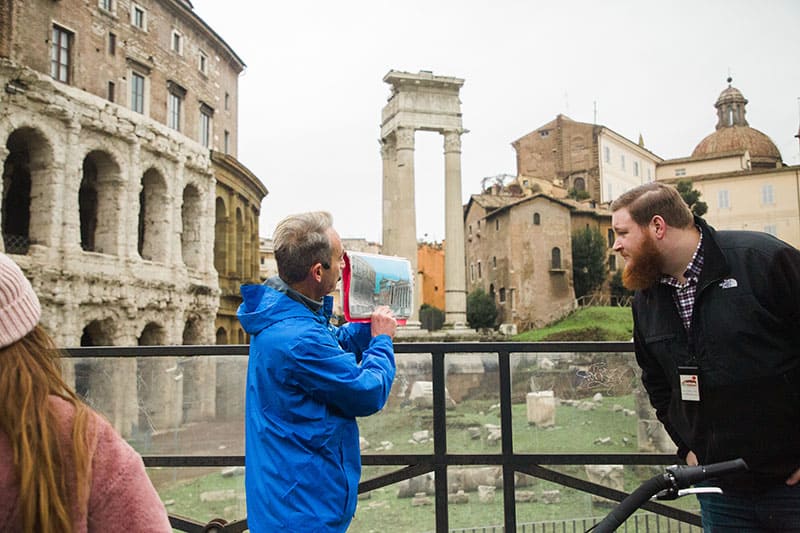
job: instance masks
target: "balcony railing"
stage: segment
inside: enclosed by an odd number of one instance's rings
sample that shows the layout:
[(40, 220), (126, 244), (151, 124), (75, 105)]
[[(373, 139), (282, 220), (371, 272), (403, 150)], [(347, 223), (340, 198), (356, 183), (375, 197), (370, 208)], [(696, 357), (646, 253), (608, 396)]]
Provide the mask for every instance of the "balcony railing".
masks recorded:
[[(469, 530), (459, 527), (451, 530), (448, 512), (448, 468), (464, 466), (494, 466), (502, 469), (503, 524), (498, 531), (536, 531), (517, 522), (515, 474), (522, 474), (619, 502), (627, 493), (559, 471), (553, 467), (592, 465), (667, 465), (675, 462), (675, 455), (656, 453), (529, 453), (514, 450), (514, 432), (512, 412), (512, 398), (519, 395), (519, 385), (515, 391), (512, 381), (512, 356), (517, 363), (520, 357), (550, 358), (565, 354), (587, 357), (609, 357), (615, 354), (631, 358), (633, 347), (629, 342), (561, 342), (527, 343), (500, 342), (494, 343), (395, 343), (398, 365), (406, 356), (423, 354), (429, 359), (432, 386), (433, 453), (362, 453), (362, 462), (365, 468), (376, 467), (382, 474), (360, 481), (358, 492), (362, 494), (426, 474), (433, 474), (435, 491), (434, 496), (435, 532), (440, 533)], [(454, 453), (448, 450), (446, 356), (451, 364), (470, 354), (496, 358), (499, 389), (500, 453)], [(66, 350), (68, 357), (81, 358), (223, 357), (248, 355), (247, 345), (202, 346), (85, 347)], [(145, 455), (144, 460), (146, 467), (221, 467), (244, 466), (244, 455)], [(247, 529), (245, 516), (230, 522), (220, 519), (211, 522), (170, 514), (170, 521), (175, 529), (190, 532), (213, 531), (243, 531)], [(699, 515), (677, 508), (652, 502), (644, 505), (644, 509), (684, 524), (700, 526)]]

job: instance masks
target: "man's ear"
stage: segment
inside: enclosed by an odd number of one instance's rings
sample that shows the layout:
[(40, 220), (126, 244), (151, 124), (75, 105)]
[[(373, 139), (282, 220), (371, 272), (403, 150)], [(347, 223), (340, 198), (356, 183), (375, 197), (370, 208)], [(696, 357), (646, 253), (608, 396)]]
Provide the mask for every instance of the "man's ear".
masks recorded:
[(321, 263), (315, 263), (310, 270), (310, 275), (316, 282), (320, 282), (322, 278), (323, 267)]
[(649, 228), (653, 231), (655, 239), (663, 239), (666, 233), (667, 225), (664, 219), (659, 215), (654, 215), (650, 223)]

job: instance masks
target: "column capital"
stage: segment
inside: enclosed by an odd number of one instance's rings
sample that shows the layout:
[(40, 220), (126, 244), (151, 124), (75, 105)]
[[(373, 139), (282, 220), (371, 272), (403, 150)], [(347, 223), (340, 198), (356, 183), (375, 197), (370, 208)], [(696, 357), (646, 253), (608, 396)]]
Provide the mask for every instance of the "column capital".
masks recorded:
[(395, 129), (395, 133), (396, 143), (397, 149), (407, 149), (414, 150), (415, 130), (412, 128), (407, 128), (403, 127)]
[(379, 140), (381, 155), (382, 159), (387, 160), (392, 159), (396, 148), (394, 139), (387, 137)]
[(443, 133), (444, 137), (444, 149), (445, 153), (452, 152), (461, 152), (461, 131), (446, 131)]

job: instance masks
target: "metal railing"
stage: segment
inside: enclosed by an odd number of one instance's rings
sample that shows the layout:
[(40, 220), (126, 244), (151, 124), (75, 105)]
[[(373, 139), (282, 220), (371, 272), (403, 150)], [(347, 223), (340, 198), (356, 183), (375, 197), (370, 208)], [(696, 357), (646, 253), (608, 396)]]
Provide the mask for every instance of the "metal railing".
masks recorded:
[[(395, 354), (430, 354), (432, 359), (433, 406), (433, 454), (362, 454), (362, 464), (366, 466), (399, 467), (392, 472), (361, 481), (358, 490), (360, 494), (429, 473), (434, 473), (435, 499), (435, 529), (437, 533), (449, 533), (447, 468), (454, 466), (499, 466), (502, 470), (504, 531), (517, 531), (514, 473), (520, 473), (615, 501), (621, 501), (627, 493), (559, 472), (551, 467), (570, 465), (665, 465), (674, 463), (676, 458), (672, 454), (520, 453), (514, 451), (512, 425), (512, 388), (510, 354), (585, 353), (632, 353), (633, 345), (629, 342), (548, 342), (528, 343), (506, 342), (443, 342), (439, 343), (395, 343)], [(447, 449), (445, 372), (445, 355), (495, 353), (498, 359), (501, 436), (501, 454), (449, 453)], [(65, 350), (68, 357), (100, 357), (235, 356), (248, 355), (248, 345), (215, 345), (202, 346), (83, 347)], [(143, 459), (147, 467), (215, 467), (244, 466), (244, 455), (219, 456), (147, 455)], [(246, 518), (228, 523), (220, 519), (206, 524), (187, 517), (170, 515), (172, 528), (188, 532), (217, 531), (241, 532), (247, 529)], [(696, 526), (700, 526), (700, 517), (693, 513), (650, 501), (641, 508), (662, 516)]]

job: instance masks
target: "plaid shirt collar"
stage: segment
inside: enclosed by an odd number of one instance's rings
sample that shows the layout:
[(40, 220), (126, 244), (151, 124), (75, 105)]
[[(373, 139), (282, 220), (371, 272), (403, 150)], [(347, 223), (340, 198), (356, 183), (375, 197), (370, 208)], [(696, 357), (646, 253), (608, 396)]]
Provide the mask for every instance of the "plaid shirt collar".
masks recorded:
[(700, 227), (696, 226), (700, 234), (699, 242), (690, 262), (687, 267), (683, 275), (686, 280), (682, 285), (675, 277), (663, 273), (659, 282), (678, 289), (686, 288), (690, 284), (695, 285), (698, 281), (704, 263), (703, 242), (703, 233)]

